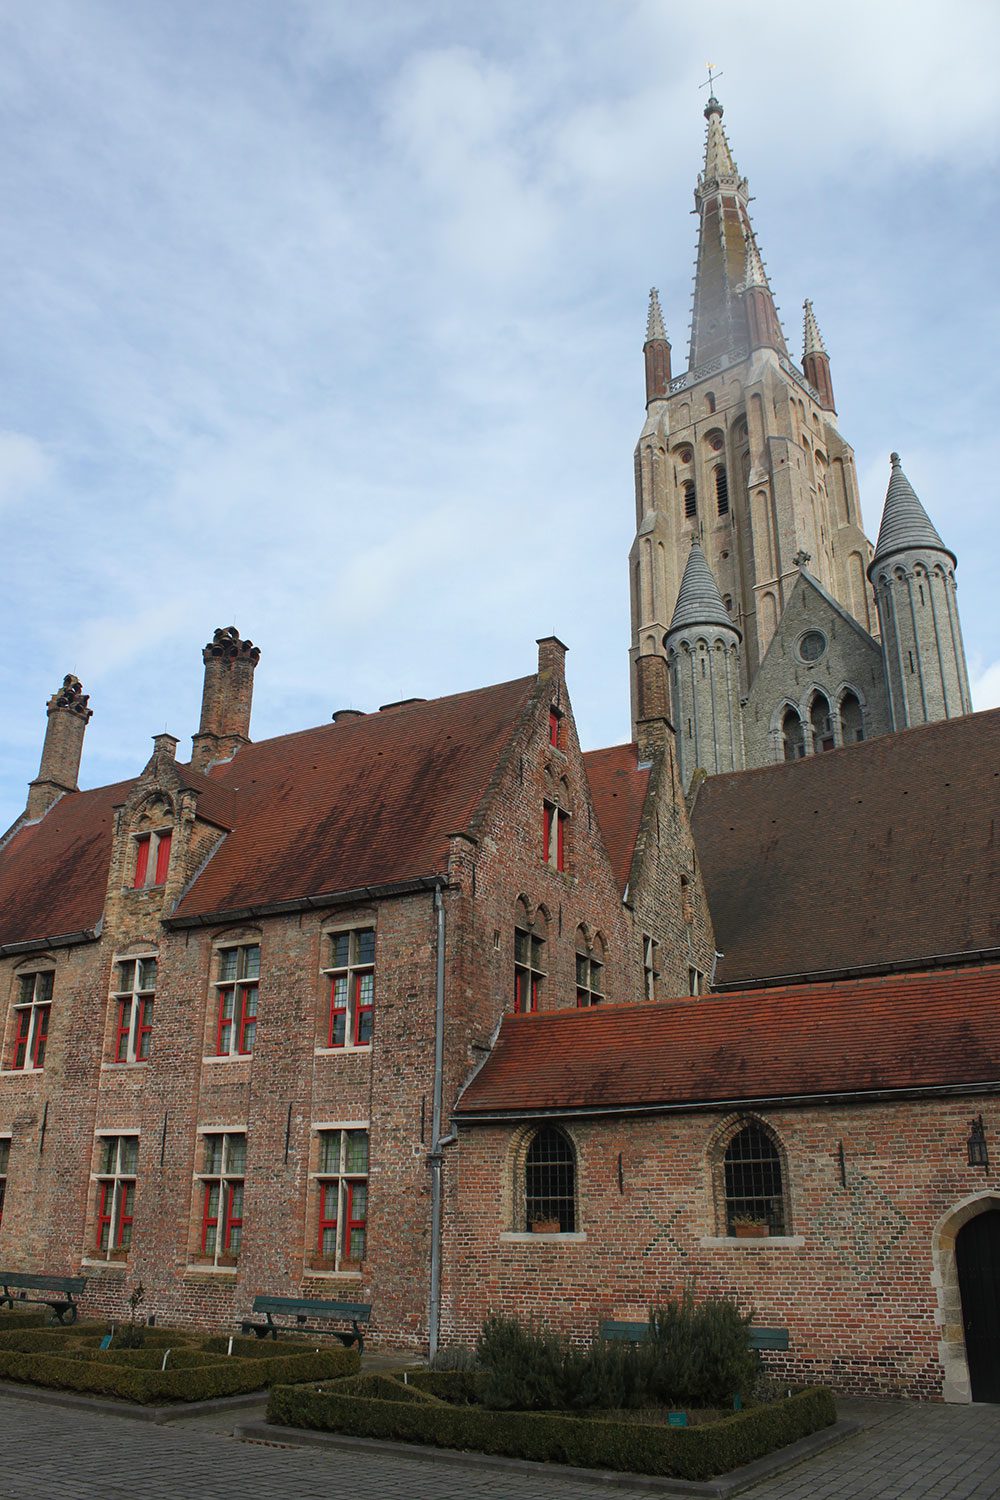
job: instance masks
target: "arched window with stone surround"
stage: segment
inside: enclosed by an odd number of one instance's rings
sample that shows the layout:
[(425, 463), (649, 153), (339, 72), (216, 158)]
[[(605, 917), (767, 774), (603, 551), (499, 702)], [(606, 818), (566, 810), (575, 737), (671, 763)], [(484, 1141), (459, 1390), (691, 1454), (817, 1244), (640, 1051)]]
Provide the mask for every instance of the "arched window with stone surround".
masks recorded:
[(782, 720), (782, 734), (783, 756), (786, 761), (792, 761), (804, 757), (805, 753), (804, 731), (801, 719), (796, 709), (790, 706), (786, 711)]
[(840, 716), (842, 740), (844, 744), (848, 745), (863, 741), (865, 737), (862, 707), (857, 694), (850, 690), (844, 693), (840, 701)]
[(810, 707), (810, 722), (814, 753), (818, 754), (835, 748), (835, 742), (829, 702), (823, 694), (815, 692)]
[(531, 1141), (524, 1159), (524, 1226), (527, 1231), (558, 1233), (574, 1233), (577, 1221), (576, 1156), (572, 1142), (562, 1129), (547, 1125), (538, 1131)]
[(780, 1236), (787, 1232), (788, 1218), (781, 1155), (773, 1133), (758, 1119), (749, 1119), (729, 1137), (722, 1160), (722, 1193), (725, 1216), (725, 1234), (739, 1234), (743, 1225), (759, 1226), (758, 1232)]

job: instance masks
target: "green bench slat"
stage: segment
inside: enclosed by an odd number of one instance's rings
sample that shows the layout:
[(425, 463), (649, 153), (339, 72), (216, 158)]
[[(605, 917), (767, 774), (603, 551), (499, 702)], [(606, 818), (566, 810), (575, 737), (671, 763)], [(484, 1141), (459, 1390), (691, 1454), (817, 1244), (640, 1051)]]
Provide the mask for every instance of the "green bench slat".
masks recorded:
[[(606, 1340), (640, 1342), (648, 1336), (648, 1323), (614, 1320), (605, 1320), (600, 1323), (599, 1336)], [(787, 1351), (789, 1347), (789, 1334), (786, 1328), (749, 1328), (748, 1333), (748, 1347), (757, 1351)]]
[(82, 1293), (88, 1280), (84, 1277), (56, 1277), (26, 1273), (0, 1273), (0, 1287), (16, 1287), (33, 1290), (47, 1290), (63, 1292), (68, 1294)]
[(779, 1328), (750, 1328), (748, 1342), (751, 1349), (762, 1351), (768, 1350), (785, 1351), (789, 1349), (789, 1334), (787, 1329)]
[(360, 1322), (368, 1322), (371, 1314), (371, 1304), (360, 1304), (327, 1300), (256, 1296), (251, 1309), (255, 1313), (281, 1313), (298, 1316), (339, 1317)]

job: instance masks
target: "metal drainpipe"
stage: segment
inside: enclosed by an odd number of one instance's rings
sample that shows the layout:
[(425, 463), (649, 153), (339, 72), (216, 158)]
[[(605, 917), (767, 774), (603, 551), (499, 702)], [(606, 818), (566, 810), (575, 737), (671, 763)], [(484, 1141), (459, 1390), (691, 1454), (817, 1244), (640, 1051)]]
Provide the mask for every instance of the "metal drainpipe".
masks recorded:
[(443, 1155), (441, 1146), (444, 1052), (444, 1005), (446, 920), (441, 885), (437, 885), (433, 894), (436, 917), (436, 976), (434, 1073), (432, 1107), (432, 1137), (429, 1161), (431, 1172), (431, 1241), (428, 1334), (430, 1357), (436, 1353), (439, 1341), (441, 1282), (441, 1220)]

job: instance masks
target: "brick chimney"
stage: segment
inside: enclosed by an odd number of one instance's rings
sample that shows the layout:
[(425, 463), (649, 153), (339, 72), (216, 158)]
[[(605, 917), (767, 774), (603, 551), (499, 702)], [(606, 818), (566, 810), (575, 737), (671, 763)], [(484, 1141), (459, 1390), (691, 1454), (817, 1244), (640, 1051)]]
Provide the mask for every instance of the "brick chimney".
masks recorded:
[(636, 663), (636, 736), (640, 761), (650, 760), (665, 744), (671, 728), (667, 663), (662, 655), (652, 653), (638, 657)]
[(205, 675), (199, 732), (193, 737), (192, 767), (202, 772), (215, 762), (231, 759), (249, 739), (254, 673), (261, 652), (250, 640), (242, 641), (236, 626), (218, 628), (203, 652)]
[(88, 707), (89, 697), (83, 693), (80, 681), (74, 675), (66, 675), (61, 688), (48, 700), (46, 732), (38, 776), (29, 784), (27, 815), (31, 820), (39, 818), (66, 792), (76, 792), (85, 731), (93, 710)]

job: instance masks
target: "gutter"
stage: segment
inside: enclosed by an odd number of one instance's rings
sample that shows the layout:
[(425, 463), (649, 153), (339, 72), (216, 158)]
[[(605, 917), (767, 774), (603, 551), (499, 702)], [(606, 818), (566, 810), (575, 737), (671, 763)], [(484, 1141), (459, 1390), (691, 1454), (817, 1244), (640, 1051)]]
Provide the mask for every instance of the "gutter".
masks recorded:
[(825, 1093), (765, 1096), (740, 1096), (710, 1100), (664, 1101), (602, 1106), (555, 1107), (467, 1112), (455, 1111), (455, 1123), (462, 1126), (503, 1123), (529, 1119), (614, 1117), (636, 1115), (699, 1113), (740, 1109), (788, 1108), (839, 1105), (853, 1103), (875, 1103), (936, 1097), (961, 1098), (986, 1093), (1000, 1093), (1000, 1079), (965, 1084), (909, 1086), (896, 1089), (855, 1090)]
[(881, 963), (798, 973), (791, 972), (760, 977), (726, 980), (713, 986), (712, 994), (720, 994), (801, 983), (824, 983), (839, 979), (862, 978), (924, 969), (958, 967), (977, 962), (993, 962), (1000, 958), (1000, 946), (978, 950), (963, 950), (956, 953), (932, 955), (891, 960)]
[(352, 904), (362, 901), (406, 895), (439, 888), (446, 878), (438, 873), (402, 881), (368, 885), (351, 889), (291, 898), (286, 900), (219, 909), (205, 913), (162, 918), (162, 925), (169, 929), (197, 928), (241, 920), (253, 919)]
[(96, 928), (60, 935), (19, 941), (0, 945), (0, 958), (36, 952), (51, 948), (71, 947), (83, 943), (97, 941), (100, 935), (99, 924)]
[(441, 1265), (443, 1146), (455, 1137), (443, 1138), (441, 1132), (443, 1108), (445, 966), (446, 920), (441, 882), (434, 887), (434, 906), (436, 919), (435, 1020), (431, 1147), (428, 1158), (431, 1174), (431, 1232), (428, 1323), (429, 1356), (433, 1358), (439, 1346), (441, 1295)]

